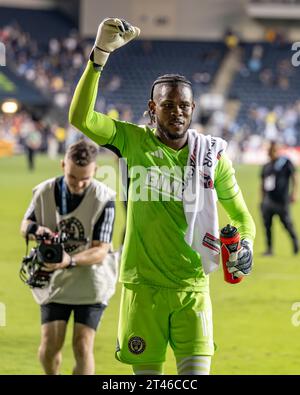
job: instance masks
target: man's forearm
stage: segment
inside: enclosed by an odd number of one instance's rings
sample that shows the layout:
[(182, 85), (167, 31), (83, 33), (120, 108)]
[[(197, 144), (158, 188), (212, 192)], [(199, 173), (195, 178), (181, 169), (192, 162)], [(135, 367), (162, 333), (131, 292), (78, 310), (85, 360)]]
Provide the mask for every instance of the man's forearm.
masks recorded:
[[(34, 221), (28, 220), (23, 220), (21, 224), (20, 230), (21, 234), (24, 238), (26, 237), (27, 229), (28, 229), (28, 225), (29, 225)], [(34, 239), (34, 237), (31, 238)]]
[(97, 96), (99, 79), (100, 77), (100, 72), (95, 70), (92, 62), (90, 60), (87, 66), (79, 81), (74, 93), (69, 112), (69, 122), (97, 143), (101, 145), (106, 144), (112, 137), (115, 131), (115, 125), (113, 120), (103, 114), (94, 111)]
[(232, 222), (232, 223), (238, 230), (242, 239), (247, 239), (253, 241), (255, 237), (256, 231), (255, 224), (251, 215), (249, 212), (245, 202), (242, 195), (241, 190), (233, 198), (224, 200), (220, 200), (220, 204), (221, 203)]
[(110, 118), (103, 114), (97, 113), (94, 109), (97, 96), (100, 71), (105, 65), (109, 55), (113, 52), (139, 36), (140, 32), (139, 28), (134, 26), (122, 19), (116, 18), (106, 18), (101, 23), (98, 29), (96, 38), (88, 64), (77, 86), (70, 106), (69, 115), (69, 122), (93, 140), (100, 145), (111, 144), (115, 137), (117, 128), (115, 122)]
[(37, 235), (43, 235), (47, 234), (51, 236), (52, 234), (53, 236), (53, 231), (50, 229), (44, 226), (38, 225), (36, 222), (29, 219), (28, 220), (24, 219), (21, 224), (21, 228), (20, 230), (23, 237), (28, 237), (29, 240), (35, 240)]
[(216, 169), (215, 178), (215, 185), (219, 201), (222, 205), (230, 218), (232, 223), (238, 230), (242, 239), (254, 240), (256, 231), (254, 222), (248, 210), (234, 175), (234, 170), (231, 162), (225, 153), (219, 161)]
[(73, 257), (75, 261), (78, 266), (89, 266), (95, 264), (101, 263), (107, 254), (109, 250), (109, 244), (106, 244), (100, 247), (93, 247), (87, 250), (81, 252), (77, 254), (73, 255)]

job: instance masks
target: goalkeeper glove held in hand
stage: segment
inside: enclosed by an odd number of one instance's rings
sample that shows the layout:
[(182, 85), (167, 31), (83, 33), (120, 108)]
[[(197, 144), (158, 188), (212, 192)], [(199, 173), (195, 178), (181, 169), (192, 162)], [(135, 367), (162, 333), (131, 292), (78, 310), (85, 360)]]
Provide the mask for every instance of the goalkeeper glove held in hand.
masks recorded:
[(229, 255), (229, 259), (226, 264), (228, 268), (228, 272), (233, 274), (234, 278), (238, 278), (242, 276), (247, 275), (251, 272), (253, 264), (253, 253), (252, 242), (245, 240), (241, 240), (241, 248), (236, 252), (234, 252)]
[(101, 66), (103, 68), (106, 63), (110, 53), (126, 44), (133, 39), (139, 36), (140, 32), (139, 28), (133, 26), (124, 20), (116, 18), (105, 18), (99, 26), (96, 38), (95, 43), (90, 56), (90, 60), (97, 66)]

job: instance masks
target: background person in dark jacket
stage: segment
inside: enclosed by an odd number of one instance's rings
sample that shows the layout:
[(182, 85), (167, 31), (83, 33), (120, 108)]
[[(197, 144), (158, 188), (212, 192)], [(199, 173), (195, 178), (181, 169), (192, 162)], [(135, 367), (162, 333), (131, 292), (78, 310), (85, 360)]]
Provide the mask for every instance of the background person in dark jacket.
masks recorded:
[(268, 153), (269, 155), (270, 161), (263, 166), (261, 174), (262, 203), (261, 206), (263, 220), (266, 234), (267, 248), (264, 255), (273, 255), (272, 230), (272, 222), (274, 215), (278, 215), (282, 223), (292, 239), (294, 253), (297, 254), (299, 250), (299, 244), (295, 229), (293, 225), (290, 213), (290, 203), (294, 203), (297, 198), (297, 179), (296, 170), (292, 162), (287, 157), (279, 155), (279, 145), (275, 142), (271, 142)]

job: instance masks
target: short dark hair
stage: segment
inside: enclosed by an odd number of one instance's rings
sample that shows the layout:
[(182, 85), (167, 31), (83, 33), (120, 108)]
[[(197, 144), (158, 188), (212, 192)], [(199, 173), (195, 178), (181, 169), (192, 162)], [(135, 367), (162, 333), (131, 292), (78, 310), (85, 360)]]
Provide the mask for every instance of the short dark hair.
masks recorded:
[[(187, 85), (191, 90), (191, 91), (193, 95), (192, 87), (192, 83), (184, 76), (177, 74), (166, 74), (159, 77), (153, 82), (151, 90), (150, 98), (153, 102), (153, 98), (154, 90), (155, 86), (159, 84), (168, 84), (174, 86), (174, 87), (181, 83)], [(152, 111), (148, 110), (144, 112), (144, 116), (149, 116), (150, 120), (149, 125), (153, 125), (155, 122), (155, 116), (150, 112)]]
[(188, 85), (192, 91), (192, 83), (184, 76), (177, 74), (166, 74), (159, 77), (154, 81), (152, 85), (150, 98), (153, 100), (153, 95), (155, 86), (159, 84), (167, 84), (171, 85), (176, 86), (181, 83)]
[(79, 166), (83, 167), (88, 165), (93, 162), (95, 162), (97, 157), (98, 151), (98, 146), (91, 142), (87, 141), (83, 139), (69, 146), (66, 152), (66, 157), (67, 159), (71, 159), (77, 166)]

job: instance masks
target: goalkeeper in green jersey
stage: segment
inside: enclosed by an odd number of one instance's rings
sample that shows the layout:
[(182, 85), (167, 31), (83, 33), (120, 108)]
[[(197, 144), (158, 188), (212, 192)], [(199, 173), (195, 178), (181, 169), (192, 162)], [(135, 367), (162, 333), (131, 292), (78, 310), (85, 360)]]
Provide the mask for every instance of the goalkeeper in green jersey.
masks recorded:
[(236, 181), (233, 167), (225, 152), (226, 144), (222, 139), (201, 135), (189, 128), (195, 106), (191, 84), (186, 78), (178, 75), (167, 75), (159, 77), (153, 84), (148, 105), (151, 126), (141, 126), (115, 120), (94, 111), (100, 75), (111, 53), (139, 35), (140, 29), (119, 18), (107, 18), (100, 25), (90, 59), (74, 93), (69, 114), (70, 122), (98, 144), (111, 148), (127, 160), (130, 180), (128, 196), (128, 214), (120, 274), (120, 280), (123, 284), (118, 333), (117, 359), (132, 366), (135, 374), (162, 374), (168, 343), (175, 353), (178, 374), (209, 374), (211, 359), (214, 351), (211, 303), (209, 293), (208, 273), (218, 268), (219, 249), (217, 211), (217, 197), (241, 235), (241, 248), (234, 258), (229, 259), (230, 271), (238, 276), (250, 274), (252, 264), (252, 246), (255, 235), (255, 226), (246, 206)]

